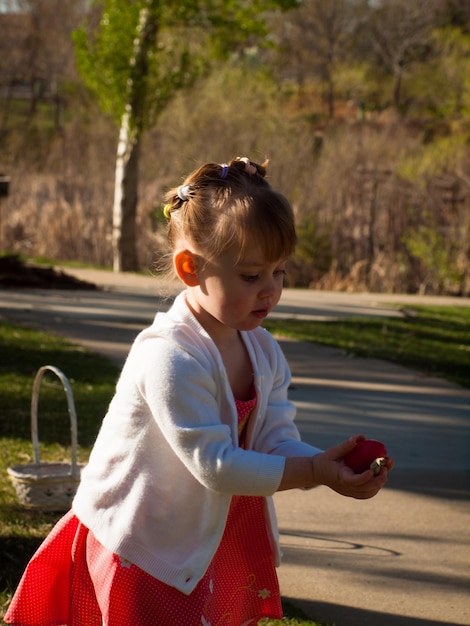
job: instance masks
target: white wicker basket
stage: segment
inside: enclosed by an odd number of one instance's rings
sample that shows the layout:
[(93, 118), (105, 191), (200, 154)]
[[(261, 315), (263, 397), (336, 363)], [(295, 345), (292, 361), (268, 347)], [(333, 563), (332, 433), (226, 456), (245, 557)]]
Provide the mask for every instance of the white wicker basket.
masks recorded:
[[(31, 430), (34, 455), (34, 463), (13, 466), (7, 469), (8, 474), (14, 485), (19, 501), (29, 509), (56, 511), (64, 511), (68, 510), (79, 484), (82, 465), (77, 464), (77, 420), (72, 391), (68, 380), (61, 370), (54, 366), (46, 365), (39, 369), (34, 380), (31, 405)], [(38, 404), (40, 385), (46, 371), (50, 371), (56, 374), (61, 381), (67, 397), (68, 409), (71, 426), (71, 464), (65, 463), (40, 463), (38, 431)]]

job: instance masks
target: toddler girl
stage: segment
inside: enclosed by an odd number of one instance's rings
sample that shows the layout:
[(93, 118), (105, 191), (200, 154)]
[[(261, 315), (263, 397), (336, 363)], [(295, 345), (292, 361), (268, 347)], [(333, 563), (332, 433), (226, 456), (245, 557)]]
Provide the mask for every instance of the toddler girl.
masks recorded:
[(265, 168), (244, 157), (223, 165), (210, 163), (201, 167), (168, 194), (165, 208), (173, 266), (185, 287), (167, 313), (158, 313), (153, 324), (138, 335), (131, 349), (69, 513), (61, 519), (30, 562), (4, 619), (7, 623), (28, 626), (78, 625), (101, 626), (233, 626), (255, 624), (263, 617), (282, 618), (281, 603), (275, 568), (279, 561), (279, 545), (271, 496), (278, 490), (326, 485), (345, 496), (370, 499), (384, 485), (391, 462), (375, 478), (370, 470), (357, 476), (341, 461), (361, 436), (356, 436), (325, 452), (301, 442), (294, 420), (295, 408), (288, 398), (290, 371), (278, 343), (260, 326), (281, 297), (286, 264), (297, 243), (293, 213), (288, 201), (265, 181)]

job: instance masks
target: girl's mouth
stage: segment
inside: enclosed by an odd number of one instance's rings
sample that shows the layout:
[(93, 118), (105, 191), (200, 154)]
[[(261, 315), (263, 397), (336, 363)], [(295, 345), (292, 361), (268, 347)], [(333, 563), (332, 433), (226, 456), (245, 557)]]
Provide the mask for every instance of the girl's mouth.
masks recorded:
[(260, 319), (264, 319), (268, 315), (269, 311), (268, 309), (261, 309), (253, 311), (253, 315), (258, 318)]

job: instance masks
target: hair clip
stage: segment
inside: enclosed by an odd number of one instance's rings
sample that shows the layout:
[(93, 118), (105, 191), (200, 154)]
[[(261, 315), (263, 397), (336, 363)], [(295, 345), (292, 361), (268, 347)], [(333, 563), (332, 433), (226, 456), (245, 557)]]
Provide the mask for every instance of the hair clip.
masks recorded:
[(169, 203), (163, 207), (163, 215), (168, 219), (170, 218), (172, 205)]
[(190, 197), (191, 186), (189, 185), (182, 185), (178, 187), (177, 191), (177, 195), (180, 200), (184, 202), (188, 201)]
[(244, 162), (245, 166), (244, 170), (246, 174), (252, 175), (257, 174), (257, 169), (255, 165), (251, 163), (250, 159), (247, 157), (246, 157), (239, 158), (239, 161)]
[(229, 166), (226, 164), (222, 164), (221, 167), (222, 169), (220, 173), (219, 174), (219, 178), (222, 179), (226, 179), (229, 171)]

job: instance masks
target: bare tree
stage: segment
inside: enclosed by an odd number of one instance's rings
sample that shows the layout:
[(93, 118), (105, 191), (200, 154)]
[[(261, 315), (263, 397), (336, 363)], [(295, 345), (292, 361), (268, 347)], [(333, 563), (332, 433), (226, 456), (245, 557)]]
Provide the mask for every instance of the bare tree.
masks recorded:
[(84, 4), (75, 0), (28, 0), (31, 29), (30, 29), (28, 50), (29, 54), (29, 78), (31, 86), (31, 93), (32, 113), (34, 113), (38, 98), (45, 95), (51, 100), (54, 106), (54, 120), (57, 129), (61, 124), (60, 118), (62, 102), (60, 88), (65, 81), (75, 74), (74, 61), (74, 52), (70, 34), (78, 25)]
[(392, 101), (395, 108), (399, 108), (401, 101), (401, 91), (403, 76), (407, 67), (418, 60), (423, 60), (427, 52), (432, 30), (436, 6), (435, 0), (421, 0), (417, 2), (406, 0), (382, 0), (370, 13), (366, 33), (370, 38), (371, 45), (376, 55), (385, 68), (393, 74)]
[(24, 50), (25, 50), (29, 27), (29, 19), (27, 16), (15, 13), (5, 13), (0, 15), (0, 89), (2, 104), (2, 108), (0, 124), (0, 132), (5, 132), (8, 123), (11, 101), (15, 84), (21, 80), (25, 73), (26, 64)]
[[(13, 88), (18, 85), (23, 85), (22, 97), (28, 97), (30, 103), (29, 115), (33, 116), (36, 112), (38, 100), (45, 97), (49, 98), (54, 104), (56, 128), (59, 124), (59, 115), (61, 103), (60, 88), (64, 81), (74, 75), (74, 54), (70, 34), (73, 29), (77, 27), (84, 2), (73, 0), (23, 0), (15, 5), (16, 11), (0, 15), (0, 80), (4, 87), (4, 110), (2, 128), (6, 125), (10, 98), (13, 94)], [(30, 93), (23, 93), (26, 86)]]
[(302, 86), (307, 77), (318, 77), (325, 87), (325, 96), (329, 116), (333, 118), (335, 107), (335, 71), (339, 63), (345, 60), (352, 41), (352, 36), (358, 16), (357, 7), (363, 3), (352, 0), (305, 0), (299, 8), (290, 12), (279, 21), (277, 32), (279, 48), (286, 72), (296, 77), (298, 84)]

